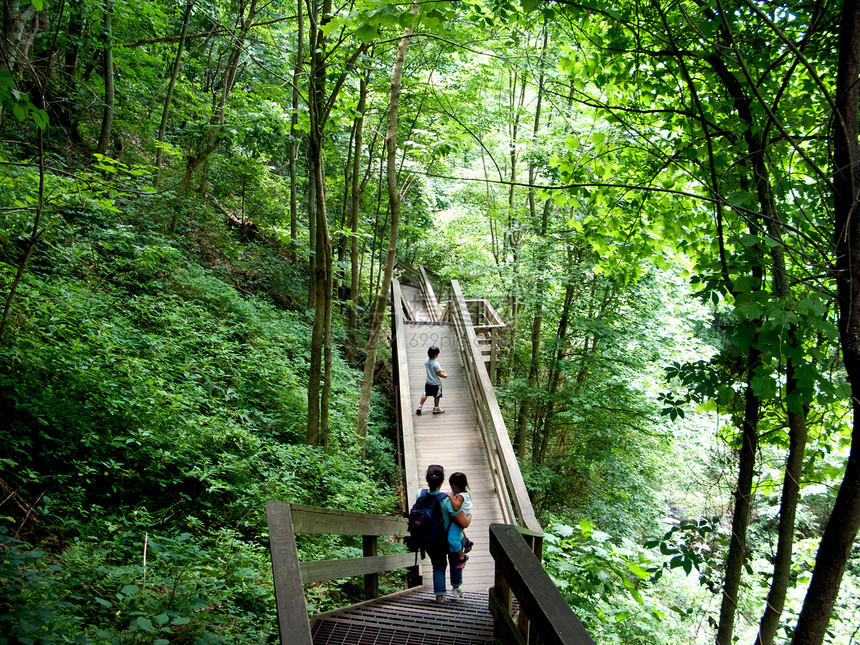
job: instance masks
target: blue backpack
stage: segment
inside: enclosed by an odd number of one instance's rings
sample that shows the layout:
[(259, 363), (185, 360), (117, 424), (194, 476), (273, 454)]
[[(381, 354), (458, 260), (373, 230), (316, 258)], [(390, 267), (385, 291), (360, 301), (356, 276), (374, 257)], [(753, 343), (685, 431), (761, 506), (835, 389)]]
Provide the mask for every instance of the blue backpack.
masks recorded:
[(427, 489), (423, 489), (410, 511), (408, 518), (408, 530), (410, 535), (407, 543), (410, 551), (422, 550), (422, 553), (432, 549), (440, 544), (446, 536), (440, 502), (446, 495), (441, 492), (431, 494)]

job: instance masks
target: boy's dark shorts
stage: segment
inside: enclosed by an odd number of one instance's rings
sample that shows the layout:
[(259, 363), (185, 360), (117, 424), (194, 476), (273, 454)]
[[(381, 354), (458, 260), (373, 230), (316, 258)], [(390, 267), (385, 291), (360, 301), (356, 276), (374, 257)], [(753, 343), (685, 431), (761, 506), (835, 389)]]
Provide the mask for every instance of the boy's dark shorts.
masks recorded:
[(425, 396), (429, 397), (438, 398), (439, 394), (440, 385), (435, 385), (425, 382), (425, 388), (424, 392)]

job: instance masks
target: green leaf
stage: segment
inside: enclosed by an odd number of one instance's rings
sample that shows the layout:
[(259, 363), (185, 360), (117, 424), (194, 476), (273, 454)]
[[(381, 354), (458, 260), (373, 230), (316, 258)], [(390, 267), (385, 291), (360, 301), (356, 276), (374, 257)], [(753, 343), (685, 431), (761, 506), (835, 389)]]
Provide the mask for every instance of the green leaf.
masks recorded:
[(148, 632), (152, 632), (156, 631), (151, 621), (144, 617), (140, 616), (133, 622), (142, 630)]
[(48, 114), (45, 110), (39, 109), (33, 109), (32, 113), (34, 121), (39, 128), (43, 130), (46, 128), (49, 122), (49, 118)]
[(750, 381), (751, 388), (755, 394), (760, 400), (765, 401), (772, 399), (777, 394), (777, 386), (773, 379), (767, 376), (756, 374)]
[(718, 394), (718, 403), (724, 406), (729, 404), (733, 399), (735, 395), (735, 392), (733, 388), (729, 386), (724, 386), (719, 389)]
[(626, 563), (628, 568), (635, 576), (641, 579), (649, 578), (649, 573), (643, 567), (638, 564), (631, 562)]
[(362, 24), (355, 32), (356, 37), (364, 42), (368, 43), (373, 41), (378, 36), (378, 32), (377, 28), (369, 24)]

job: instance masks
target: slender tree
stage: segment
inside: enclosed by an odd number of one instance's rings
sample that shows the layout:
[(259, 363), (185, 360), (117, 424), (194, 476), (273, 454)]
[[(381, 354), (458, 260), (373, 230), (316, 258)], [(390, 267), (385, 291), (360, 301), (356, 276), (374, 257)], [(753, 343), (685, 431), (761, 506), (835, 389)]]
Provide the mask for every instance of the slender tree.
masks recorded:
[(360, 179), (362, 154), (364, 116), (366, 108), (369, 67), (360, 75), (359, 98), (354, 126), (355, 132), (355, 146), (353, 158), (350, 217), (350, 283), (348, 313), (348, 329), (354, 333), (358, 324), (358, 304), (360, 296), (359, 267), (359, 225), (360, 221), (359, 212), (361, 201), (363, 183)]
[(840, 24), (838, 59), (836, 73), (835, 112), (832, 117), (831, 134), (833, 153), (833, 205), (835, 216), (834, 225), (834, 270), (838, 293), (840, 344), (851, 390), (853, 421), (850, 452), (840, 488), (819, 546), (812, 577), (792, 639), (792, 645), (818, 645), (823, 642), (849, 556), (860, 526), (860, 199), (860, 141), (858, 137), (858, 103), (860, 96), (857, 80), (860, 75), (860, 1), (844, 0)]
[(112, 9), (111, 0), (104, 0), (103, 21), (103, 46), (102, 53), (103, 57), (104, 103), (100, 134), (97, 146), (97, 153), (105, 155), (109, 147), (114, 115), (115, 92), (113, 51), (111, 19)]
[[(193, 0), (187, 0), (178, 44), (176, 53), (172, 67), (166, 95), (164, 102), (161, 119), (157, 136), (157, 141), (160, 145), (163, 143), (175, 86), (178, 75), (189, 22), (194, 3)], [(162, 167), (163, 157), (163, 147), (159, 145), (157, 149), (155, 161), (156, 171), (156, 179)]]
[[(406, 53), (412, 34), (412, 27), (406, 27), (399, 42), (391, 78), (391, 89), (389, 98), (386, 140), (386, 172), (390, 217), (390, 224), (387, 255), (369, 333), (359, 405), (357, 431), (364, 451), (378, 344), (388, 303), (388, 293), (396, 257), (401, 209), (401, 196), (397, 181), (396, 153), (397, 149), (397, 132), (402, 76)], [(413, 1), (412, 10), (413, 18), (418, 12), (418, 3)]]
[(297, 162), (300, 133), (298, 129), (300, 86), (300, 79), (303, 68), (304, 27), (303, 0), (298, 0), (296, 21), (297, 25), (295, 58), (292, 82), (290, 139), (289, 154), (290, 189), (290, 258), (293, 263), (297, 262), (296, 243), (298, 228), (298, 210), (297, 187), (298, 179)]
[[(314, 315), (311, 338), (311, 352), (308, 377), (308, 413), (307, 442), (312, 445), (325, 444), (328, 424), (328, 396), (322, 396), (330, 390), (331, 341), (331, 324), (333, 289), (333, 250), (326, 209), (326, 187), (324, 157), (326, 129), (333, 106), (345, 82), (367, 45), (359, 45), (348, 58), (337, 76), (331, 69), (331, 61), (334, 51), (329, 49), (325, 27), (331, 16), (331, 0), (324, 0), (320, 7), (308, 12), (311, 62), (308, 78), (309, 113), (310, 117), (309, 150), (309, 162), (315, 193), (312, 217), (315, 227), (312, 287)], [(328, 78), (333, 76), (334, 82), (329, 86)]]

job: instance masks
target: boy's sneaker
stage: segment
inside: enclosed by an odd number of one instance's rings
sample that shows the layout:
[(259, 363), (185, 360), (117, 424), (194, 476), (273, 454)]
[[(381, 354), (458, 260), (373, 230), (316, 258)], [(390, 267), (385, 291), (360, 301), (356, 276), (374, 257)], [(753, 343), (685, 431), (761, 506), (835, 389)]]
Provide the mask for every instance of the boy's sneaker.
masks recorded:
[(461, 598), (465, 595), (464, 594), (463, 590), (459, 587), (453, 587), (450, 595), (452, 600), (456, 600)]
[(468, 539), (465, 542), (464, 549), (464, 553), (469, 553), (474, 545), (474, 542)]
[(445, 412), (445, 410), (440, 407), (434, 407), (433, 410), (433, 414), (441, 414)]
[(419, 406), (416, 410), (416, 415), (421, 415), (422, 413), (422, 408), (420, 407)]
[(464, 557), (458, 561), (456, 565), (457, 569), (462, 569), (464, 568), (469, 557), (468, 555), (464, 555)]

